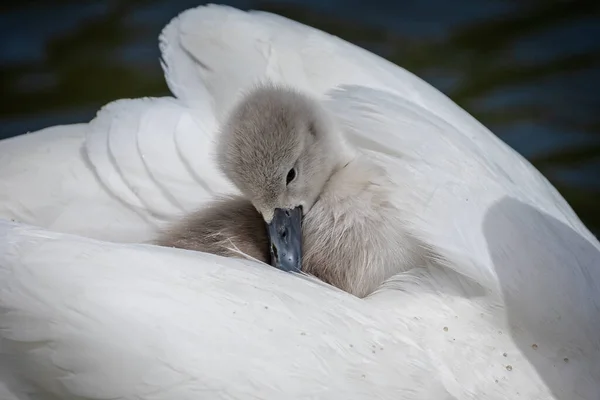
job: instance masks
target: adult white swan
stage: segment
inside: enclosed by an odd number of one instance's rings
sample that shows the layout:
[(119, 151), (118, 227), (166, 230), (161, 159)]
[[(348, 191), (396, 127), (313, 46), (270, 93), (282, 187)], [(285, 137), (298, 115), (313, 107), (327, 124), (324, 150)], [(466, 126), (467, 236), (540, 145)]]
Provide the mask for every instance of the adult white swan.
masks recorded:
[[(0, 228), (0, 399), (278, 399), (282, 398), (379, 399), (596, 399), (600, 397), (600, 245), (553, 187), (533, 167), (442, 94), (409, 73), (365, 51), (329, 35), (277, 16), (209, 5), (188, 11), (168, 25), (161, 38), (166, 78), (176, 98), (122, 100), (106, 106), (90, 124), (58, 127), (0, 142)], [(264, 78), (293, 85), (323, 98), (357, 146), (393, 156), (407, 185), (403, 200), (412, 230), (437, 255), (439, 260), (393, 278), (372, 296), (362, 301), (319, 283), (255, 263), (135, 243), (151, 239), (159, 226), (231, 187), (215, 170), (210, 156), (213, 134), (240, 89)]]

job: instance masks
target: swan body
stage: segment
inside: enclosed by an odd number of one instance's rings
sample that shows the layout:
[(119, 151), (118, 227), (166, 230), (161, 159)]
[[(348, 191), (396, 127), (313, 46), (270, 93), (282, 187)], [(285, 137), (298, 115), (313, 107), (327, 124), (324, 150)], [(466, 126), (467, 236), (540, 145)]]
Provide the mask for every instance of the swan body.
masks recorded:
[[(121, 100), (104, 107), (90, 124), (57, 127), (0, 142), (0, 314), (0, 398), (7, 399), (301, 399), (514, 399), (588, 400), (600, 398), (600, 245), (554, 188), (535, 168), (442, 94), (408, 72), (335, 37), (275, 15), (209, 5), (184, 12), (166, 27), (160, 39), (166, 77), (175, 98)], [(363, 300), (310, 278), (282, 272), (256, 262), (146, 244), (162, 229), (222, 194), (239, 194), (213, 163), (217, 130), (239, 98), (239, 91), (265, 80), (295, 87), (321, 100), (344, 131), (348, 143), (378, 161), (400, 185), (395, 200), (405, 215), (406, 228), (436, 259), (396, 275)]]

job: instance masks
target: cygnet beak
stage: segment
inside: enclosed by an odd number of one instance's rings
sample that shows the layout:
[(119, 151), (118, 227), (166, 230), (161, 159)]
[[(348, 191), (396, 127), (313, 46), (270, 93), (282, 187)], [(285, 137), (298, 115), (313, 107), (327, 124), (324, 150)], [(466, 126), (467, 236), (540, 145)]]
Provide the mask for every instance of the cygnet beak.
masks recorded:
[(271, 221), (268, 225), (268, 229), (270, 242), (271, 262), (272, 266), (287, 272), (301, 272), (302, 260), (302, 207), (297, 207), (293, 209), (275, 209), (273, 217)]

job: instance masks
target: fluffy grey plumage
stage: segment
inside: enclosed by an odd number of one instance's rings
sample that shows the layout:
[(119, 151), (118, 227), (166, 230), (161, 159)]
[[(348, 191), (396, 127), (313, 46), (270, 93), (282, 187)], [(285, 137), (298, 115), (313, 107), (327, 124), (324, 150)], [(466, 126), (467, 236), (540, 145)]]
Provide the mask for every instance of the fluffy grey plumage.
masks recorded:
[(304, 215), (302, 229), (304, 254), (302, 270), (357, 296), (365, 296), (377, 288), (385, 279), (422, 261), (422, 248), (406, 232), (400, 213), (393, 201), (393, 193), (397, 188), (383, 169), (348, 146), (336, 123), (318, 101), (291, 89), (267, 85), (258, 87), (249, 92), (233, 110), (222, 129), (217, 148), (217, 161), (222, 171), (239, 189), (248, 201), (238, 198), (219, 203), (190, 216), (159, 240), (161, 244), (204, 251), (227, 256), (241, 256), (230, 250), (229, 239), (239, 249), (262, 261), (269, 262), (268, 254), (263, 251), (267, 240), (265, 224), (272, 220), (275, 209), (292, 209), (301, 205)]
[(240, 257), (245, 256), (268, 263), (269, 259), (269, 244), (264, 220), (251, 203), (243, 198), (236, 196), (216, 200), (204, 208), (184, 218), (180, 222), (163, 233), (156, 243), (163, 246), (180, 248), (211, 253), (223, 256), (234, 257)]

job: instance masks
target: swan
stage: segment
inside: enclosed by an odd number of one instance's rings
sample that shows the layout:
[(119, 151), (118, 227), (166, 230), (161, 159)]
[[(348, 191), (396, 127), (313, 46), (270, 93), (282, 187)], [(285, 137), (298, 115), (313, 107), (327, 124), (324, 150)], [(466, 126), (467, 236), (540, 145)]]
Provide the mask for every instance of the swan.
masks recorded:
[[(174, 97), (120, 100), (105, 106), (89, 124), (58, 126), (0, 142), (0, 399), (244, 399), (248, 398), (459, 399), (597, 399), (600, 394), (600, 287), (599, 244), (561, 196), (538, 171), (453, 102), (414, 75), (366, 51), (320, 31), (276, 15), (211, 5), (185, 11), (165, 28), (160, 39), (165, 77)], [(436, 258), (392, 277), (363, 300), (307, 276), (291, 274), (252, 261), (150, 244), (156, 234), (221, 194), (241, 195), (213, 164), (215, 133), (238, 100), (240, 91), (266, 80), (289, 85), (324, 102), (353, 147), (387, 157), (404, 190), (397, 192), (407, 228)]]
[[(237, 251), (239, 256), (245, 255), (239, 248), (250, 248), (264, 263), (272, 259), (274, 266), (286, 271), (306, 272), (352, 294), (365, 297), (392, 276), (425, 263), (424, 248), (406, 232), (402, 212), (395, 204), (399, 187), (385, 167), (389, 160), (360, 155), (348, 145), (341, 130), (323, 107), (313, 99), (291, 88), (262, 85), (249, 91), (226, 119), (217, 140), (217, 158), (222, 171), (249, 200), (237, 198), (214, 205), (209, 210), (185, 217), (181, 227), (176, 227), (159, 240), (159, 244), (206, 251), (226, 256)], [(268, 228), (271, 257), (265, 251), (268, 246), (264, 233), (265, 224)], [(265, 219), (257, 218), (257, 212)]]

